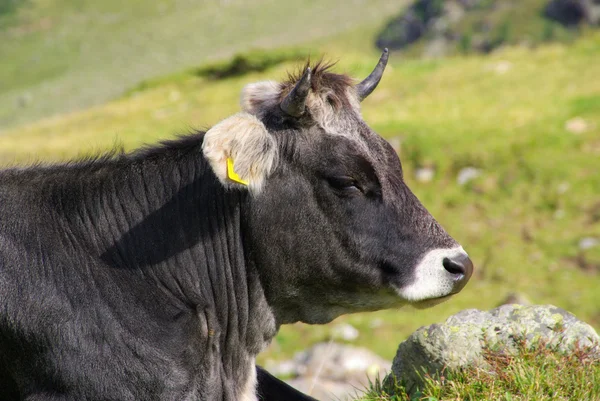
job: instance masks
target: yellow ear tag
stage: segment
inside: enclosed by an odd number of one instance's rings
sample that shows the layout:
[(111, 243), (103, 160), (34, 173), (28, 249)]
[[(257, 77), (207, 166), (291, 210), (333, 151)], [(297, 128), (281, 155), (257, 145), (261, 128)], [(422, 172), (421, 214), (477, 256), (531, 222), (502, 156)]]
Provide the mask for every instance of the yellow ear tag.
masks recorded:
[(227, 158), (227, 177), (232, 181), (243, 185), (248, 186), (248, 181), (243, 180), (234, 170), (234, 163), (232, 159), (231, 158)]

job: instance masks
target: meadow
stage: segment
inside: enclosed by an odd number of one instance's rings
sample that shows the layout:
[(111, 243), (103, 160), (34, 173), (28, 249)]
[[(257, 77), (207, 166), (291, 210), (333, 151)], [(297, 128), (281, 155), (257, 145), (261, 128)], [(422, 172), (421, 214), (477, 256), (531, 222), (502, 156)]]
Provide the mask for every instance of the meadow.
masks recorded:
[(307, 0), (299, 6), (294, 2), (271, 0), (159, 0), (150, 2), (142, 0), (0, 0), (0, 129), (56, 114), (79, 110), (111, 100), (142, 80), (166, 74), (213, 60), (218, 60), (252, 47), (274, 47), (296, 45), (363, 26), (372, 26), (398, 10), (404, 1), (378, 0), (353, 0), (346, 2), (331, 0)]
[[(379, 88), (362, 104), (364, 120), (398, 149), (409, 186), (444, 227), (467, 249), (477, 269), (469, 285), (451, 300), (430, 310), (393, 310), (341, 317), (327, 326), (286, 325), (258, 361), (281, 360), (314, 343), (330, 339), (333, 327), (348, 322), (361, 332), (355, 343), (391, 359), (399, 342), (420, 326), (436, 322), (465, 308), (492, 309), (509, 295), (517, 292), (537, 304), (554, 304), (600, 329), (600, 245), (592, 246), (600, 235), (600, 33), (589, 32), (571, 43), (504, 47), (488, 55), (458, 55), (443, 59), (423, 60), (393, 54)], [(305, 54), (339, 61), (334, 69), (361, 78), (369, 73), (380, 54), (371, 44), (385, 20), (385, 12), (341, 31), (332, 29), (299, 37), (300, 28), (295, 25), (278, 37), (275, 25), (262, 32), (268, 43), (259, 37), (242, 37), (215, 25), (213, 42), (232, 43), (225, 53), (214, 52), (210, 58), (223, 60), (212, 68), (225, 68), (236, 51), (241, 58), (270, 57), (274, 62), (247, 72), (220, 77), (203, 74), (195, 55), (181, 51), (180, 58), (164, 53), (166, 61), (150, 71), (144, 69), (142, 58), (129, 72), (114, 66), (136, 58), (127, 45), (141, 52), (152, 41), (142, 34), (136, 43), (121, 43), (123, 59), (107, 66), (106, 70), (93, 69), (94, 58), (87, 60), (84, 54), (63, 56), (70, 72), (55, 79), (70, 79), (58, 95), (52, 97), (52, 75), (22, 76), (0, 90), (0, 120), (7, 126), (0, 136), (0, 163), (5, 166), (68, 160), (122, 146), (127, 150), (196, 129), (206, 128), (239, 110), (239, 93), (245, 84), (261, 80), (286, 78), (287, 71), (297, 68)], [(24, 90), (35, 94), (35, 102), (46, 102), (43, 110), (20, 113), (10, 109), (13, 95)], [(0, 42), (0, 50), (21, 60), (40, 46), (32, 35), (30, 48)], [(459, 172), (472, 166), (479, 174), (464, 185), (457, 182)], [(93, 96), (83, 89), (68, 97), (69, 88), (81, 87), (91, 83), (102, 92)], [(0, 80), (5, 86), (9, 68), (18, 68), (19, 63), (1, 63)], [(417, 180), (417, 174), (422, 168), (434, 173), (431, 180)], [(36, 120), (36, 116), (59, 112), (54, 116)], [(390, 13), (397, 8), (381, 1)], [(184, 38), (175, 35), (169, 39), (174, 43)], [(293, 36), (299, 45), (289, 45)], [(328, 26), (327, 20), (314, 26)], [(153, 30), (149, 15), (148, 32)], [(49, 60), (59, 63), (61, 56)]]

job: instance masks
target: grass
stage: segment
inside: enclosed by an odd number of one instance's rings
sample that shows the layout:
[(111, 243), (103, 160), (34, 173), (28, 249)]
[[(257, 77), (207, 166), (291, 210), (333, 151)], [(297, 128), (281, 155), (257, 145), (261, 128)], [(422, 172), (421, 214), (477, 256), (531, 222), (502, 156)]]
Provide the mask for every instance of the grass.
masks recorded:
[(438, 375), (423, 375), (424, 383), (421, 389), (410, 394), (406, 390), (401, 381), (393, 380), (386, 381), (376, 380), (364, 394), (360, 401), (439, 401), (443, 400), (470, 401), (541, 401), (564, 400), (597, 401), (600, 397), (600, 364), (599, 355), (586, 349), (580, 348), (569, 354), (560, 353), (556, 347), (550, 347), (542, 342), (528, 348), (523, 340), (517, 346), (517, 353), (513, 354), (506, 353), (500, 346), (485, 350), (484, 358), (486, 368), (469, 367), (461, 370), (445, 371)]
[(121, 1), (117, 0), (0, 0), (0, 4), (6, 4), (6, 11), (0, 14), (0, 53), (3, 61), (0, 65), (0, 130), (44, 117), (87, 108), (113, 99), (143, 80), (191, 67), (253, 48), (269, 48), (301, 44), (309, 41), (366, 26), (377, 25), (402, 6), (402, 2), (387, 0), (362, 1), (312, 0), (302, 2), (302, 6), (292, 2), (271, 0), (160, 0), (156, 1), (134, 0)]
[[(485, 57), (475, 55), (437, 60), (409, 60), (394, 55), (379, 87), (363, 104), (363, 115), (368, 124), (399, 147), (408, 184), (443, 226), (465, 247), (476, 264), (476, 272), (470, 284), (455, 299), (429, 310), (394, 310), (345, 316), (326, 326), (284, 325), (268, 351), (260, 356), (259, 362), (289, 358), (294, 352), (330, 337), (332, 326), (347, 321), (361, 331), (356, 343), (391, 359), (399, 342), (420, 326), (443, 320), (449, 315), (465, 308), (489, 309), (496, 306), (512, 291), (523, 293), (534, 303), (550, 303), (568, 310), (599, 329), (600, 323), (600, 247), (580, 251), (578, 244), (583, 237), (600, 237), (600, 93), (599, 34), (591, 33), (571, 45), (551, 44), (536, 48), (508, 47)], [(244, 74), (215, 79), (195, 73), (196, 69), (133, 85), (151, 72), (133, 74), (135, 79), (112, 80), (118, 73), (108, 65), (104, 71), (114, 93), (127, 93), (118, 99), (78, 112), (68, 113), (6, 130), (0, 138), (0, 164), (25, 164), (40, 160), (63, 160), (115, 147), (116, 142), (129, 149), (196, 128), (206, 127), (239, 110), (238, 101), (241, 88), (248, 83), (266, 79), (281, 79), (299, 63), (284, 61)], [(304, 43), (314, 56), (326, 52), (330, 58), (340, 60), (336, 68), (361, 78), (369, 74), (379, 54), (369, 47), (380, 23), (374, 23)], [(465, 165), (480, 168), (482, 175), (462, 187), (457, 184), (456, 175)], [(430, 165), (435, 172), (432, 182), (418, 182), (413, 178), (416, 168)], [(565, 130), (565, 123), (576, 116), (585, 120), (587, 129), (578, 135)], [(60, 78), (84, 86), (87, 67)], [(54, 97), (48, 96), (39, 101), (53, 108)]]

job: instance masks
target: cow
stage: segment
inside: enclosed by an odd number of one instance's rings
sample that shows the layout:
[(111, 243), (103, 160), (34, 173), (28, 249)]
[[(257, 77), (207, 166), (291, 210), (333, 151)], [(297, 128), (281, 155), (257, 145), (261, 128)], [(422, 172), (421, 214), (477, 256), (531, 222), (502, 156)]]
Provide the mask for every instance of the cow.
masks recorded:
[(297, 322), (324, 324), (343, 314), (413, 305), (421, 309), (442, 302), (462, 290), (472, 274), (473, 264), (461, 246), (437, 223), (406, 185), (399, 157), (390, 145), (367, 126), (361, 116), (360, 104), (378, 85), (389, 57), (386, 49), (372, 73), (358, 84), (346, 75), (332, 73), (331, 64), (320, 62), (308, 65), (281, 83), (269, 81), (246, 85), (241, 94), (242, 111), (208, 129), (128, 153), (116, 152), (73, 162), (10, 168), (0, 171), (0, 396), (1, 400), (53, 401), (84, 400), (190, 400), (229, 401), (312, 400), (255, 365), (255, 357), (269, 344), (281, 325)]

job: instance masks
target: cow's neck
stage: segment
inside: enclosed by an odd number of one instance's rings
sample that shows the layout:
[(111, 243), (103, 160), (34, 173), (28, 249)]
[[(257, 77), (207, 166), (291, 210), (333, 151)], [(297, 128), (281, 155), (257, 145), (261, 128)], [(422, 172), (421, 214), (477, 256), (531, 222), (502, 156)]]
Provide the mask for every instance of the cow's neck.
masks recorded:
[[(87, 189), (81, 193), (82, 201), (73, 221), (77, 227), (87, 230), (93, 225), (94, 231), (91, 241), (104, 265), (117, 276), (143, 281), (159, 288), (177, 303), (198, 310), (207, 320), (216, 319), (217, 327), (209, 327), (210, 332), (220, 334), (221, 348), (247, 346), (249, 354), (256, 354), (275, 333), (274, 319), (268, 307), (256, 272), (246, 264), (241, 233), (242, 210), (247, 197), (244, 191), (225, 190), (215, 177), (202, 155), (199, 142), (196, 147), (164, 149), (158, 152), (127, 159), (115, 170), (109, 164), (105, 172), (99, 171), (94, 178), (79, 184)], [(80, 232), (81, 238), (90, 237), (90, 232)]]

